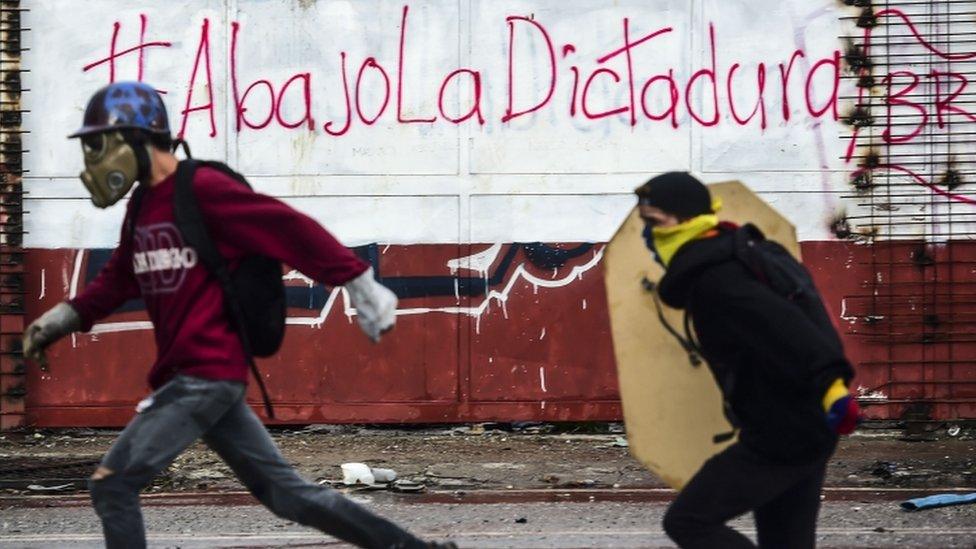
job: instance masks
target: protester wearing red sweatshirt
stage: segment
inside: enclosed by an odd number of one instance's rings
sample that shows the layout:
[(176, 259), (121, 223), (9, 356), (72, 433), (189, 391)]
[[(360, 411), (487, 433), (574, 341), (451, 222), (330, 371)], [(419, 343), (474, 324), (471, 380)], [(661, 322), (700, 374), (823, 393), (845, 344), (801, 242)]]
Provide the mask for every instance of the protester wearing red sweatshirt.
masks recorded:
[[(43, 363), (46, 347), (73, 331), (86, 331), (130, 298), (143, 297), (154, 328), (158, 356), (147, 377), (154, 392), (138, 406), (137, 413), (95, 471), (90, 482), (91, 496), (109, 548), (146, 547), (145, 532), (139, 505), (139, 491), (199, 437), (220, 455), (257, 499), (280, 517), (313, 527), (363, 548), (447, 548), (455, 545), (423, 541), (328, 488), (302, 480), (280, 454), (263, 425), (244, 400), (250, 360), (228, 316), (221, 284), (203, 265), (195, 249), (186, 243), (174, 219), (175, 158), (165, 107), (155, 89), (143, 83), (121, 82), (102, 88), (91, 99), (84, 115), (84, 126), (70, 137), (81, 137), (86, 167), (81, 177), (96, 206), (105, 208), (121, 200), (137, 181), (144, 189), (142, 200), (129, 202), (118, 248), (95, 280), (75, 299), (52, 308), (27, 327), (24, 338), (24, 356)], [(372, 269), (312, 219), (276, 199), (256, 193), (219, 170), (201, 167), (194, 174), (193, 189), (210, 235), (231, 271), (245, 256), (260, 255), (280, 260), (326, 286), (345, 286), (362, 330), (375, 342), (395, 324), (396, 295), (375, 281)]]

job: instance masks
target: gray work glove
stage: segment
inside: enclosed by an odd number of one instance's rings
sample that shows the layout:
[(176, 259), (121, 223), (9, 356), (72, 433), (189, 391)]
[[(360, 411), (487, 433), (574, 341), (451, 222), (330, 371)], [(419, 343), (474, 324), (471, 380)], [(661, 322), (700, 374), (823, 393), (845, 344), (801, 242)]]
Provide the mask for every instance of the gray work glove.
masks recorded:
[(23, 337), (23, 353), (25, 358), (36, 361), (44, 369), (48, 368), (45, 353), (46, 348), (59, 339), (81, 328), (81, 318), (75, 309), (66, 303), (62, 302), (47, 311), (28, 326)]
[(345, 287), (349, 294), (351, 304), (356, 310), (356, 319), (362, 330), (374, 343), (379, 341), (381, 335), (392, 329), (396, 321), (397, 297), (393, 292), (375, 280), (373, 269), (370, 267), (360, 275), (346, 283)]

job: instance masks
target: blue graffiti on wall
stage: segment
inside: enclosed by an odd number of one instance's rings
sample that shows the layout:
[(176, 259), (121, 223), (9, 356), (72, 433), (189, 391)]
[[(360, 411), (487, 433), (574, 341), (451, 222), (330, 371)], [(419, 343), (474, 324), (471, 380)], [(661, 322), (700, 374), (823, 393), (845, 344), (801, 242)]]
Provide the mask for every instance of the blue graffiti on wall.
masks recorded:
[[(526, 260), (538, 269), (551, 270), (562, 267), (569, 261), (585, 254), (593, 248), (592, 244), (586, 243), (565, 249), (537, 242), (531, 243), (512, 243), (487, 276), (452, 276), (442, 275), (420, 276), (382, 276), (379, 259), (380, 253), (378, 244), (373, 244), (352, 248), (357, 255), (372, 265), (379, 281), (396, 293), (399, 299), (409, 299), (429, 297), (454, 296), (474, 297), (487, 294), (491, 289), (505, 282), (519, 253), (522, 252)], [(320, 310), (326, 305), (332, 289), (320, 284), (314, 285), (286, 286), (286, 297), (289, 308)], [(93, 249), (89, 252), (84, 282), (92, 281), (111, 257), (113, 249)], [(143, 311), (146, 307), (141, 299), (134, 299), (124, 304), (117, 312)]]

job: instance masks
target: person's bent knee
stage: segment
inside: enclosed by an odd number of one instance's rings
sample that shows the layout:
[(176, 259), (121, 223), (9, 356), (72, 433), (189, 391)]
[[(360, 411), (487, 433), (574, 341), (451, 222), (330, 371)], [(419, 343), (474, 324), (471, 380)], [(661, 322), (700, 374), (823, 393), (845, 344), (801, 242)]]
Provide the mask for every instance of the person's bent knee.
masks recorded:
[(90, 477), (88, 483), (89, 491), (92, 499), (97, 500), (103, 497), (106, 493), (112, 489), (114, 477), (114, 471), (103, 466), (99, 466)]
[(113, 502), (117, 502), (124, 499), (134, 491), (126, 485), (122, 476), (107, 468), (103, 467), (99, 467), (91, 476), (88, 483), (90, 496), (97, 512), (101, 514), (109, 509)]
[(90, 477), (90, 481), (97, 481), (102, 480), (114, 474), (114, 471), (104, 466), (99, 466)]
[(90, 477), (88, 481), (88, 487), (92, 500), (97, 502), (100, 499), (102, 499), (115, 488), (116, 479), (113, 471), (103, 466), (99, 466)]

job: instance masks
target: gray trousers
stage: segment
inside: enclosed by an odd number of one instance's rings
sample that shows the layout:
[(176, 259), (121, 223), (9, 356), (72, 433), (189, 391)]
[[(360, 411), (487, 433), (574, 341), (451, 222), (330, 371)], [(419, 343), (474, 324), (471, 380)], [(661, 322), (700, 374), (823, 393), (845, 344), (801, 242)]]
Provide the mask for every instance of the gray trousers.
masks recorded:
[(137, 416), (130, 422), (102, 461), (102, 465), (113, 473), (90, 483), (90, 493), (96, 511), (102, 522), (106, 545), (109, 549), (146, 547), (145, 530), (139, 504), (139, 491), (199, 437), (230, 466), (241, 481), (256, 498), (279, 517), (318, 529), (347, 542), (366, 548), (422, 548), (428, 545), (386, 519), (373, 514), (330, 488), (310, 483), (302, 479), (281, 455), (264, 426), (244, 401), (244, 384), (236, 382), (206, 380), (187, 376), (179, 376), (155, 392)]

